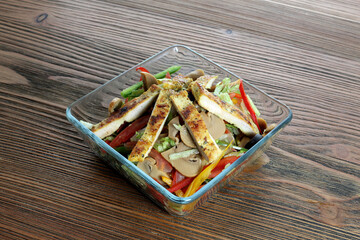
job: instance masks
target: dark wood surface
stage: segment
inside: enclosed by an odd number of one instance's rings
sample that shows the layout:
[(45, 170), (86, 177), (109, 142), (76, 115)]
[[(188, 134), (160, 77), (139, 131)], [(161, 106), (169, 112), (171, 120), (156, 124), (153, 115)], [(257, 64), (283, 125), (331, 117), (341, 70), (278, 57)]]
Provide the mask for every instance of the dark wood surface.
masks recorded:
[[(0, 239), (258, 239), (359, 239), (360, 233), (360, 60), (360, 3), (356, 0), (309, 1), (305, 0), (202, 1), (58, 1), (0, 1)], [(287, 104), (293, 111), (294, 117), (291, 123), (277, 138), (267, 152), (271, 162), (256, 171), (250, 171), (238, 177), (219, 192), (207, 203), (185, 218), (173, 217), (157, 207), (106, 165), (91, 152), (65, 117), (65, 109), (72, 102), (155, 53), (173, 44), (183, 44), (190, 47), (241, 76), (271, 95)]]

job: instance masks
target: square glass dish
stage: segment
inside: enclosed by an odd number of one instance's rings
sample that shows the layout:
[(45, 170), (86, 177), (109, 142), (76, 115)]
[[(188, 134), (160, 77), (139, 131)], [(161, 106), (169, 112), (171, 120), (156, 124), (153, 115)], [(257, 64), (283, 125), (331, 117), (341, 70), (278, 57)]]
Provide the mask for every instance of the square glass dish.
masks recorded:
[(107, 117), (109, 104), (112, 99), (120, 96), (121, 91), (139, 81), (139, 73), (135, 71), (138, 66), (144, 67), (152, 73), (160, 72), (169, 67), (175, 65), (182, 66), (178, 73), (186, 74), (196, 69), (203, 69), (206, 74), (218, 75), (218, 82), (226, 77), (230, 77), (232, 81), (239, 79), (239, 77), (203, 56), (185, 46), (179, 45), (174, 45), (158, 53), (144, 61), (124, 72), (110, 81), (74, 102), (67, 108), (66, 113), (67, 118), (74, 126), (95, 154), (116, 170), (135, 186), (138, 190), (142, 192), (157, 204), (168, 212), (173, 215), (186, 215), (204, 203), (225, 184), (242, 171), (244, 165), (257, 159), (270, 145), (277, 134), (292, 120), (292, 111), (286, 106), (245, 81), (244, 86), (246, 92), (251, 98), (261, 113), (261, 116), (269, 123), (274, 123), (278, 125), (275, 128), (248, 151), (194, 194), (188, 197), (179, 197), (171, 193), (157, 182), (150, 177), (119, 153), (112, 148), (82, 124), (80, 120), (92, 123), (98, 123)]

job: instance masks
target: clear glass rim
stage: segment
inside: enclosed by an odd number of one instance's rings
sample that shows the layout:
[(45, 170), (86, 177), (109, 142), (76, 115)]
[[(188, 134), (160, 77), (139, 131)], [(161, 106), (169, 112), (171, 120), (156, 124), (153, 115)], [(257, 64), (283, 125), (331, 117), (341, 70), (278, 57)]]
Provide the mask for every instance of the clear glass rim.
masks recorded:
[(122, 164), (123, 164), (144, 180), (167, 199), (175, 203), (184, 205), (194, 202), (218, 183), (228, 174), (234, 169), (241, 164), (255, 152), (259, 148), (265, 144), (270, 138), (285, 127), (291, 120), (293, 115), (291, 109), (286, 105), (280, 101), (269, 95), (260, 89), (244, 80), (245, 84), (250, 86), (284, 107), (288, 112), (287, 117), (283, 120), (268, 134), (233, 163), (195, 193), (188, 197), (179, 197), (171, 193), (164, 187), (154, 180), (149, 176), (139, 169), (118, 152), (112, 148), (82, 124), (81, 124), (79, 120), (73, 116), (71, 112), (72, 108), (84, 99), (116, 79), (152, 59), (173, 48), (179, 47), (184, 48), (205, 60), (210, 62), (226, 72), (240, 79), (240, 77), (216, 63), (186, 46), (177, 44), (169, 47), (163, 50), (132, 67), (85, 95), (81, 97), (67, 107), (66, 112), (67, 119), (80, 131), (84, 134), (88, 136), (100, 147)]

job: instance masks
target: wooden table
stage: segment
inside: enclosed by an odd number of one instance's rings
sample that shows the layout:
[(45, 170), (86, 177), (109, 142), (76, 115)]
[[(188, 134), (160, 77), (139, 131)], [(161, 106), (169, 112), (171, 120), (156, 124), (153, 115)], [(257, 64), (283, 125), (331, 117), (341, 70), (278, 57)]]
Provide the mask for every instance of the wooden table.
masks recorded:
[[(360, 3), (356, 0), (338, 1), (279, 0), (165, 1), (74, 1), (10, 0), (0, 2), (0, 239), (258, 239), (360, 239), (360, 233), (360, 77)], [(72, 102), (155, 53), (173, 44), (184, 44), (222, 65), (286, 104), (293, 110), (294, 117), (291, 123), (279, 136), (267, 152), (271, 161), (261, 169), (241, 175), (214, 196), (209, 202), (185, 218), (173, 217), (156, 206), (105, 164), (91, 152), (65, 117), (65, 109)]]

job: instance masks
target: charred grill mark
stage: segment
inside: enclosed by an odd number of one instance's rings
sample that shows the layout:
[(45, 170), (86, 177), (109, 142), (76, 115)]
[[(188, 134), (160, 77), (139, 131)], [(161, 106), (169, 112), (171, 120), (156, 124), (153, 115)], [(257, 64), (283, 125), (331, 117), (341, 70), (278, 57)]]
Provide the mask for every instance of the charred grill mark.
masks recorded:
[(126, 106), (122, 107), (124, 108), (120, 108), (119, 113), (122, 114), (122, 113), (127, 111), (128, 109), (128, 107)]
[(182, 111), (182, 116), (183, 114), (184, 119), (189, 119), (191, 115), (192, 110), (191, 112), (191, 106), (190, 105), (188, 106)]
[(163, 118), (164, 117), (162, 117), (158, 115), (154, 116), (151, 116), (149, 123), (150, 125), (154, 126), (159, 120)]
[(135, 156), (143, 155), (142, 152), (143, 154), (145, 143), (146, 145), (146, 142), (140, 139), (139, 141), (138, 139), (138, 143), (140, 144), (136, 144), (140, 146), (137, 146), (137, 147), (133, 149), (132, 154)]

